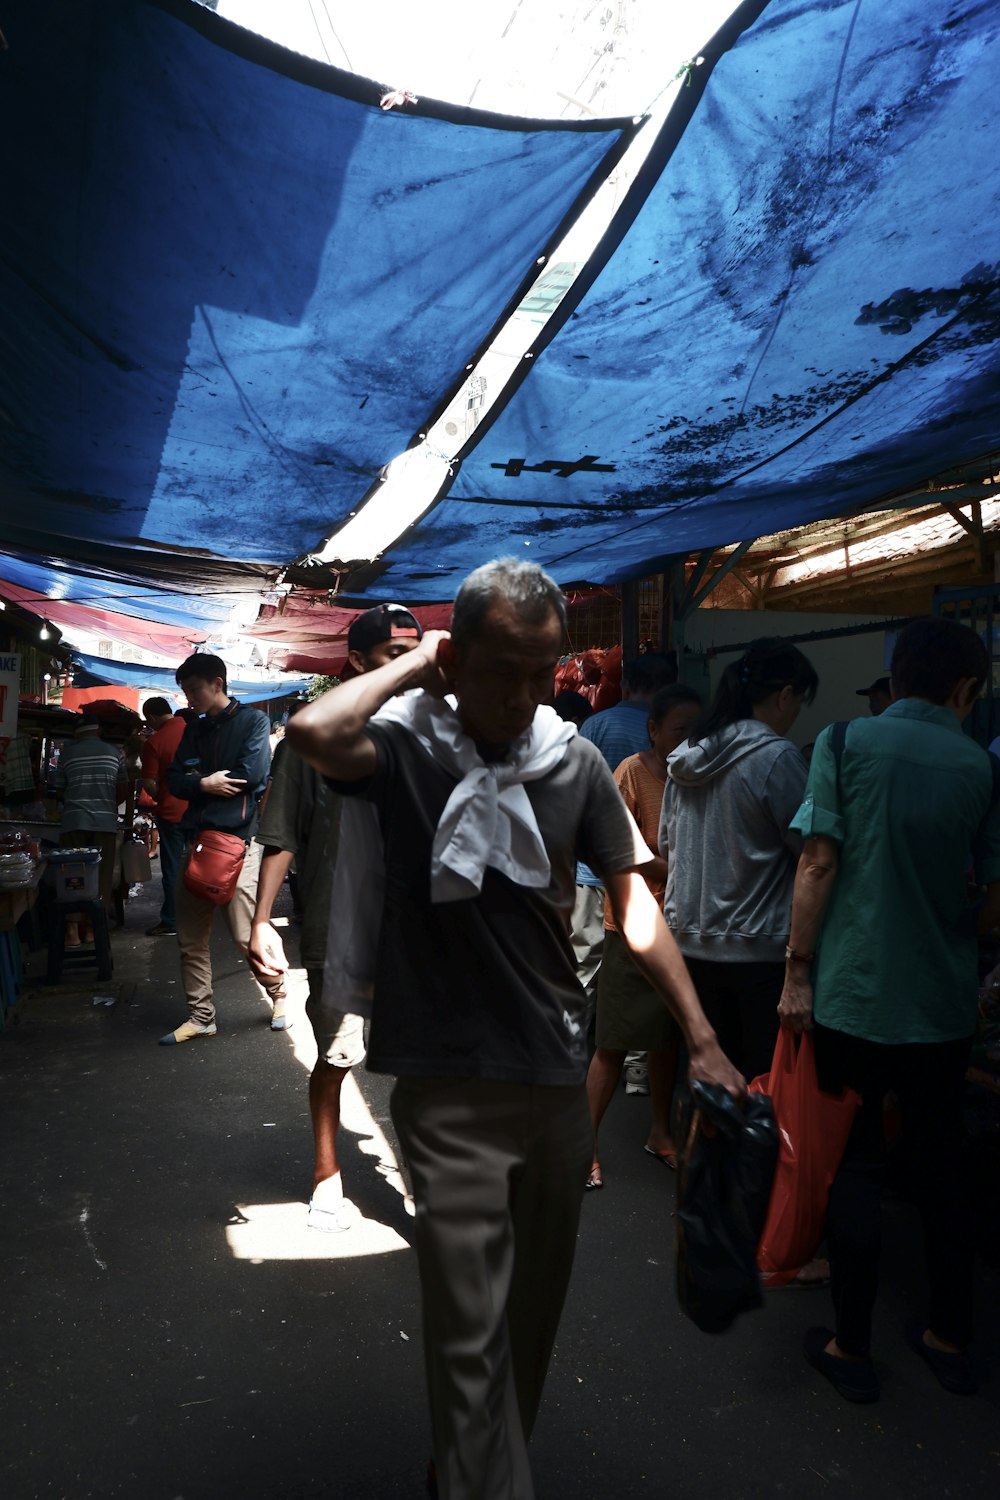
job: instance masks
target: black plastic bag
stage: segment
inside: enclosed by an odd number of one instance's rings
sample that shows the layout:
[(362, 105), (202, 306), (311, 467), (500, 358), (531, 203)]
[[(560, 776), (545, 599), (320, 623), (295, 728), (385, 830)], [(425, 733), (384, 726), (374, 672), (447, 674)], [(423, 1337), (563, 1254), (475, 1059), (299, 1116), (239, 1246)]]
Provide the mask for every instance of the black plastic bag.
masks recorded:
[(681, 1163), (677, 1220), (677, 1289), (681, 1309), (703, 1332), (718, 1333), (726, 1331), (739, 1313), (757, 1308), (764, 1303), (755, 1255), (765, 1222), (778, 1153), (778, 1134), (770, 1100), (764, 1095), (749, 1096), (741, 1106), (721, 1086), (691, 1083), (694, 1110)]

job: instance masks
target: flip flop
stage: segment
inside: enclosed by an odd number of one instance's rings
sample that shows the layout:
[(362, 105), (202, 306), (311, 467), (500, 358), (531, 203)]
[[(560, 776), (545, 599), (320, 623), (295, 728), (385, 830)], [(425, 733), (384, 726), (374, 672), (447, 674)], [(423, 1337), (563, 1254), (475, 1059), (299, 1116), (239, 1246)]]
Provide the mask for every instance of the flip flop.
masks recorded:
[(599, 1161), (593, 1161), (589, 1175), (585, 1184), (585, 1191), (599, 1190), (603, 1188), (603, 1178)]
[[(795, 1277), (785, 1285), (802, 1289), (814, 1289), (827, 1287), (830, 1283), (829, 1263), (823, 1258), (817, 1257), (799, 1270)], [(806, 1277), (803, 1273), (811, 1268), (819, 1267), (815, 1274)]]
[(676, 1149), (657, 1150), (646, 1143), (643, 1148), (644, 1152), (650, 1155), (670, 1169), (676, 1171), (678, 1164), (678, 1154)]

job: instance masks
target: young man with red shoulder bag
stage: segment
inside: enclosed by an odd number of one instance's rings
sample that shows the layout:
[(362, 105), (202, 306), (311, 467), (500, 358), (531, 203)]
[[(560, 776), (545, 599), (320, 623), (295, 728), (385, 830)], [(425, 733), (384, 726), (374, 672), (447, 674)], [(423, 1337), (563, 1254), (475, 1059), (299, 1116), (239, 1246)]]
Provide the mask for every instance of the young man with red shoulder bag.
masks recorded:
[[(189, 804), (181, 822), (185, 844), (176, 891), (176, 925), (189, 1018), (159, 1040), (165, 1046), (217, 1034), (209, 940), (216, 910), (222, 909), (235, 944), (247, 953), (262, 849), (252, 840), (258, 824), (258, 805), (265, 788), (270, 760), (269, 723), (265, 714), (242, 705), (228, 695), (226, 664), (217, 656), (199, 653), (188, 658), (177, 670), (176, 679), (198, 718), (187, 727), (165, 777), (170, 793)], [(279, 975), (263, 984), (272, 1004), (271, 1027), (277, 1030), (286, 1027), (284, 977)]]

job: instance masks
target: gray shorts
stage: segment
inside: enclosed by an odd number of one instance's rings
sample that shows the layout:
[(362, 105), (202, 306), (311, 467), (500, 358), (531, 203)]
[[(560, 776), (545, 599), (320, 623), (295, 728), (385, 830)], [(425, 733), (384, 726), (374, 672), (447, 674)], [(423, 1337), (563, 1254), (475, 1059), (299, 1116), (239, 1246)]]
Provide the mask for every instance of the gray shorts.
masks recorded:
[(309, 991), (306, 1006), (306, 1015), (312, 1027), (317, 1045), (319, 1058), (334, 1067), (348, 1069), (362, 1061), (365, 1055), (364, 1022), (363, 1017), (344, 1012), (325, 1002), (323, 994), (323, 968), (309, 968), (307, 972)]

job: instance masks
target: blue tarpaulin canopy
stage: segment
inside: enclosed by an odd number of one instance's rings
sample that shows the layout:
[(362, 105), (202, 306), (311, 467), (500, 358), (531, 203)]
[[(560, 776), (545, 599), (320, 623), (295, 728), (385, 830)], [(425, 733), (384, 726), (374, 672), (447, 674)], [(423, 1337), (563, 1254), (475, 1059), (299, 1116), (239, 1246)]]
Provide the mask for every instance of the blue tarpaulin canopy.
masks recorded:
[[(177, 693), (174, 669), (128, 664), (74, 651), (74, 686), (87, 687), (109, 684), (141, 688), (158, 688), (171, 694)], [(261, 702), (306, 692), (312, 680), (307, 677), (282, 681), (276, 679), (258, 680), (231, 679), (227, 684), (231, 695), (246, 702)]]
[[(7, 0), (1, 61), (0, 290), (8, 354), (0, 364), (0, 540), (2, 576), (41, 592), (172, 623), (212, 623), (339, 527), (383, 469), (443, 408), (633, 135), (633, 122), (535, 123), (425, 102), (380, 110), (380, 86), (282, 50), (187, 0)], [(746, 0), (703, 52), (602, 244), (522, 364), (519, 380), (479, 427), (439, 503), (368, 574), (368, 597), (446, 600), (470, 567), (506, 551), (538, 559), (564, 583), (635, 577), (688, 552), (893, 502), (932, 479), (995, 473), (1000, 446), (1000, 256), (993, 92), (1000, 9), (945, 0)], [(365, 574), (348, 584), (365, 599)]]
[(299, 56), (227, 22), (190, 0), (7, 0), (2, 19), (8, 49), (0, 55), (0, 129), (2, 133), (0, 289), (7, 352), (0, 366), (0, 547), (29, 557), (60, 588), (77, 568), (121, 585), (140, 615), (177, 618), (165, 590), (192, 597), (260, 589), (266, 573), (315, 547), (350, 514), (387, 463), (415, 439), (529, 285), (539, 257), (550, 251), (635, 134), (633, 121), (532, 122), (422, 101), (382, 110), (379, 85)]
[(1000, 444), (1000, 167), (995, 116), (1000, 7), (942, 1), (774, 0), (740, 6), (692, 75), (599, 253), (542, 334), (511, 398), (481, 424), (444, 499), (383, 558), (371, 592), (412, 601), (450, 597), (468, 569), (505, 551), (538, 560), (563, 581), (606, 581), (648, 573), (669, 557), (883, 504), (949, 471), (993, 473)]
[(189, 629), (200, 626), (209, 634), (213, 625), (229, 620), (232, 605), (241, 592), (193, 594), (181, 591), (189, 576), (171, 589), (166, 582), (159, 588), (150, 587), (117, 573), (108, 573), (82, 563), (57, 565), (53, 560), (0, 552), (0, 579), (6, 579), (45, 598), (70, 601), (91, 607), (115, 610), (142, 619)]

